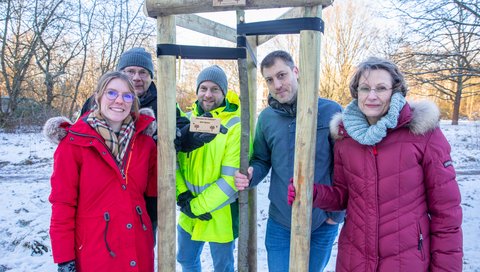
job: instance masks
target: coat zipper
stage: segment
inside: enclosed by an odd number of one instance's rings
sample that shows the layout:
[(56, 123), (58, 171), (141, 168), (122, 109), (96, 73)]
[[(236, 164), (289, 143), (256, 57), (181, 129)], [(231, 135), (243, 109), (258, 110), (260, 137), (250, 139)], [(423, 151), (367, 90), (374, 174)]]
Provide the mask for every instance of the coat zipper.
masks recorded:
[[(376, 145), (372, 145), (372, 152), (374, 157), (375, 167), (376, 172), (375, 175), (375, 193), (376, 197), (375, 202), (376, 212), (376, 216), (378, 217), (378, 189), (379, 185), (378, 178), (378, 166), (377, 159), (378, 153)], [(378, 218), (377, 219), (376, 226), (375, 225), (376, 231), (376, 239), (375, 244), (376, 248), (375, 253), (376, 254), (375, 259), (375, 267), (374, 271), (378, 270), (379, 262), (379, 244), (378, 246), (379, 241)]]
[(129, 159), (131, 149), (133, 149), (136, 137), (134, 136), (132, 136), (131, 140), (131, 144), (128, 146), (122, 161), (122, 165), (120, 167), (120, 171), (122, 175), (122, 177), (125, 181), (127, 185), (128, 183), (128, 181), (126, 179), (126, 174), (125, 169), (126, 171), (128, 164), (129, 166), (130, 157)]

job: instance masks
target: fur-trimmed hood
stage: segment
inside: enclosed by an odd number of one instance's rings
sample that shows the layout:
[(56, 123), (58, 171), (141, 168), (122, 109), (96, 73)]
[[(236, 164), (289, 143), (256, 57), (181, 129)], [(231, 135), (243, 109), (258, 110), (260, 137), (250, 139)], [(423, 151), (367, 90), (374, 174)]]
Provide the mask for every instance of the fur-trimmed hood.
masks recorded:
[[(66, 117), (62, 116), (57, 116), (59, 117), (54, 117), (47, 120), (43, 127), (42, 132), (45, 138), (52, 143), (58, 145), (63, 138), (67, 136), (68, 130), (73, 124), (71, 120)], [(152, 121), (142, 133), (151, 136), (153, 136), (157, 128), (157, 125), (156, 121)], [(142, 108), (138, 111), (140, 115), (146, 115), (155, 118), (154, 111), (150, 108)]]
[[(427, 100), (415, 101), (407, 103), (402, 110), (398, 126), (408, 127), (413, 134), (418, 135), (422, 135), (436, 128), (438, 125), (440, 118), (440, 111), (435, 103)], [(343, 138), (346, 133), (346, 131), (343, 126), (343, 113), (337, 113), (332, 118), (330, 122), (330, 133), (333, 139), (336, 140)]]
[(62, 116), (57, 116), (59, 117), (54, 117), (47, 120), (47, 121), (44, 125), (42, 131), (42, 133), (47, 140), (54, 144), (58, 145), (63, 138), (67, 136), (68, 128), (73, 124), (71, 120), (66, 117)]

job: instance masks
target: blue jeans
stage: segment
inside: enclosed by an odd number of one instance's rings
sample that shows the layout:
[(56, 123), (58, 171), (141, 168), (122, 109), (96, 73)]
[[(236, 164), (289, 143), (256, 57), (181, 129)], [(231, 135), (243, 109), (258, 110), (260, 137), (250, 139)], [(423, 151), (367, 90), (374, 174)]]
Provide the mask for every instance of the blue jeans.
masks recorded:
[[(205, 242), (191, 240), (191, 235), (187, 232), (177, 225), (178, 237), (178, 245), (177, 260), (181, 265), (183, 272), (200, 272), (202, 271), (201, 267), (200, 256)], [(221, 243), (209, 242), (214, 268), (214, 272), (234, 272), (234, 253), (235, 241), (226, 243)]]
[[(290, 242), (290, 229), (280, 224), (269, 218), (267, 222), (265, 244), (267, 253), (269, 272), (289, 272)], [(331, 225), (324, 222), (320, 227), (311, 233), (310, 246), (309, 271), (312, 272), (319, 272), (323, 271), (329, 260), (333, 244), (338, 232), (338, 225)]]

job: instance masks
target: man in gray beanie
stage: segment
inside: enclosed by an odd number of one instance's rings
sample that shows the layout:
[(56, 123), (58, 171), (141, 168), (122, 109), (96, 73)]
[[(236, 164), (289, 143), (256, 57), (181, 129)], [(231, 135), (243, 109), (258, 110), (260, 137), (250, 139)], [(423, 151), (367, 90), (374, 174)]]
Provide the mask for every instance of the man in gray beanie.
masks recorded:
[(239, 168), (240, 160), (240, 110), (238, 96), (233, 92), (227, 96), (228, 87), (227, 78), (223, 70), (218, 66), (214, 65), (205, 69), (198, 75), (196, 88), (197, 100), (192, 106), (191, 116), (196, 117), (209, 114), (216, 119), (220, 119), (221, 125), (227, 128), (226, 133), (218, 134), (213, 140), (202, 147), (187, 153), (179, 152), (177, 156), (178, 166), (176, 176), (177, 203), (181, 211), (178, 221), (178, 244), (177, 261), (182, 265), (182, 271), (201, 271), (201, 263), (200, 258), (204, 243), (209, 243), (215, 271), (234, 272), (234, 252), (235, 239), (238, 235), (238, 196), (233, 177), (235, 170)]
[[(154, 75), (153, 64), (151, 54), (147, 52), (144, 48), (136, 47), (126, 51), (120, 56), (117, 67), (117, 70), (123, 72), (129, 76), (134, 87), (136, 95), (138, 96), (141, 108), (150, 107), (154, 112), (156, 118), (157, 114), (157, 92), (156, 87), (153, 81), (153, 73)], [(81, 115), (90, 110), (94, 102), (92, 98), (89, 98), (82, 108), (80, 116)]]
[[(140, 48), (136, 47), (126, 51), (121, 55), (117, 67), (117, 71), (122, 71), (128, 75), (131, 79), (135, 89), (137, 96), (142, 100), (143, 95), (148, 94), (150, 90), (150, 86), (152, 85), (153, 74), (153, 64), (151, 54), (147, 52), (144, 48)], [(156, 97), (156, 87), (155, 89), (154, 95), (150, 95), (155, 99)], [(155, 101), (155, 113), (156, 111), (156, 99)]]

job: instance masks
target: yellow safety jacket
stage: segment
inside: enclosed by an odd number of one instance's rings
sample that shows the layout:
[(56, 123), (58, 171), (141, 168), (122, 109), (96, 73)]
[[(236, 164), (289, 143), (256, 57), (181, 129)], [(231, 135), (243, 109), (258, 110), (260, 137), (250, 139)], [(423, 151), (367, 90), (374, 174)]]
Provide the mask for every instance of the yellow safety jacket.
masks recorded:
[[(226, 97), (226, 105), (210, 111), (213, 117), (221, 119), (221, 124), (229, 129), (226, 134), (220, 133), (209, 143), (189, 153), (179, 152), (177, 156), (178, 162), (176, 174), (176, 196), (190, 190), (195, 197), (190, 203), (193, 214), (200, 215), (208, 212), (212, 214), (212, 219), (208, 221), (203, 221), (199, 219), (193, 219), (182, 213), (179, 218), (179, 225), (192, 236), (192, 240), (200, 241), (224, 243), (233, 241), (238, 235), (238, 193), (234, 183), (234, 174), (240, 164), (240, 139), (241, 135), (240, 114), (240, 103), (237, 93), (229, 91)], [(199, 116), (199, 107), (195, 102), (190, 116)]]

